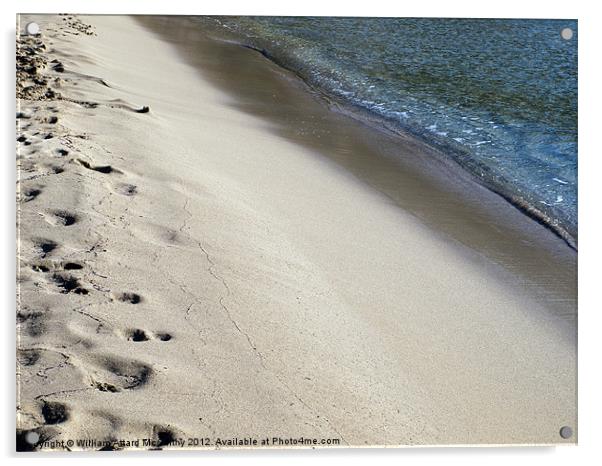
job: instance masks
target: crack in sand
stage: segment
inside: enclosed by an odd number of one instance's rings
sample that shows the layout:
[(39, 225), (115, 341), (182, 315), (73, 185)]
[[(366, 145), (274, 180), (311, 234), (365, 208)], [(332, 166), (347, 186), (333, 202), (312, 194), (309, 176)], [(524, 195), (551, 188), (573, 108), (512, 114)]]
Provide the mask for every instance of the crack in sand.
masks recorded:
[(110, 300), (103, 302), (89, 303), (85, 305), (74, 308), (72, 311), (89, 318), (93, 320), (97, 323), (96, 333), (98, 334), (102, 328), (107, 326), (107, 322), (88, 313), (83, 310), (84, 309), (92, 306), (106, 304), (110, 303)]
[[(187, 196), (182, 209), (186, 214), (178, 231), (187, 236), (194, 242), (204, 257), (208, 265), (207, 271), (223, 290), (218, 292), (217, 301), (225, 316), (236, 331), (242, 337), (261, 367), (275, 378), (281, 387), (293, 397), (313, 419), (319, 418), (344, 440), (327, 418), (317, 416), (315, 410), (293, 390), (284, 377), (276, 371), (269, 368), (264, 356), (258, 349), (251, 335), (236, 319), (236, 315), (226, 302), (233, 294), (226, 279), (220, 274), (214, 258), (202, 242), (192, 237), (189, 224), (194, 217), (189, 208), (191, 199)], [(120, 198), (109, 191), (100, 197), (84, 196), (91, 212), (82, 220), (86, 220), (87, 239), (86, 244), (90, 248), (73, 252), (70, 254), (82, 254), (96, 257), (103, 252), (110, 240), (111, 227), (124, 229), (130, 236), (134, 237), (130, 227), (133, 217), (130, 213), (130, 203), (118, 214), (113, 212), (119, 203)], [(197, 305), (206, 304), (207, 300), (198, 296), (184, 283), (179, 282), (159, 266), (160, 252), (153, 253), (153, 261), (172, 285), (179, 288), (184, 295), (190, 299), (184, 313), (184, 320), (198, 333), (202, 343), (207, 344), (205, 336), (207, 329), (197, 327), (194, 323), (192, 317)], [(74, 135), (64, 132), (60, 135), (54, 130), (54, 135), (61, 145), (69, 149), (59, 155), (70, 157), (61, 160), (74, 162), (73, 157), (86, 152), (84, 145), (93, 152), (103, 151), (113, 157), (123, 159), (102, 146), (90, 142), (81, 143), (87, 136)], [(96, 323), (96, 334), (104, 328), (111, 328), (110, 324), (87, 311), (90, 306), (106, 304), (112, 300), (105, 301), (101, 298), (92, 303), (70, 309)], [(96, 291), (105, 294), (111, 291), (95, 281), (94, 276), (107, 280), (111, 278), (97, 273), (91, 268), (84, 271), (84, 278)], [(86, 184), (97, 185), (102, 184), (107, 178), (95, 176), (85, 170), (81, 173), (78, 171), (71, 173), (78, 176), (77, 184), (82, 186)], [(57, 364), (43, 368), (37, 375), (45, 378), (50, 377), (49, 372), (73, 365), (72, 356), (49, 349), (63, 355), (65, 360)], [(225, 405), (219, 395), (219, 380), (211, 379), (213, 390), (208, 394), (215, 403), (216, 412), (225, 412)], [(97, 166), (91, 160), (82, 166), (104, 174), (114, 173), (124, 174), (110, 165)], [(86, 387), (77, 389), (55, 391), (39, 395), (35, 399), (93, 390), (97, 388)], [(107, 104), (81, 101), (58, 95), (54, 99), (79, 105), (83, 105), (87, 108)], [(27, 178), (21, 178), (19, 173), (19, 189), (22, 181), (34, 179), (63, 172), (64, 168), (57, 168), (52, 172), (34, 174)], [(215, 435), (214, 422), (208, 422), (206, 418), (199, 417), (199, 422)], [(206, 363), (194, 349), (193, 351), (199, 370), (203, 371)], [(80, 344), (86, 344), (83, 337), (69, 345), (62, 345), (63, 349), (71, 348)], [(304, 423), (319, 428), (308, 421)], [(78, 357), (73, 356), (74, 361), (78, 362)]]
[(42, 394), (35, 397), (34, 396), (34, 400), (38, 400), (53, 396), (61, 395), (71, 393), (87, 391), (94, 390), (94, 389), (95, 388), (91, 387), (90, 388), (86, 388), (67, 390), (63, 390)]
[(185, 285), (178, 281), (166, 270), (159, 265), (159, 252), (154, 250), (152, 263), (157, 269), (161, 271), (172, 285), (180, 289), (181, 293), (189, 297), (193, 300), (186, 308), (184, 315), (184, 320), (192, 329), (196, 331), (203, 344), (207, 344), (206, 340), (201, 329), (200, 329), (191, 322), (190, 317), (192, 309), (196, 304), (202, 304), (202, 300), (191, 291)]
[[(271, 373), (286, 390), (315, 418), (323, 419), (327, 426), (337, 434), (344, 443), (349, 444), (340, 432), (333, 425), (327, 417), (319, 417), (314, 409), (305, 401), (285, 382), (280, 374), (267, 366), (264, 355), (258, 350), (256, 345), (248, 332), (242, 329), (238, 322), (234, 319), (230, 310), (223, 301), (232, 294), (229, 286), (224, 278), (216, 272), (216, 265), (208, 252), (201, 242), (188, 234), (188, 235), (197, 245), (204, 255), (209, 264), (208, 271), (212, 277), (222, 285), (226, 292), (226, 296), (221, 295), (218, 301), (221, 307), (224, 311), (228, 319), (240, 334), (244, 336), (251, 350), (255, 355), (263, 369)], [(193, 215), (188, 209), (190, 199), (186, 198), (183, 209), (188, 216), (184, 221), (179, 231), (184, 233), (184, 229), (189, 230), (188, 221), (192, 219)]]

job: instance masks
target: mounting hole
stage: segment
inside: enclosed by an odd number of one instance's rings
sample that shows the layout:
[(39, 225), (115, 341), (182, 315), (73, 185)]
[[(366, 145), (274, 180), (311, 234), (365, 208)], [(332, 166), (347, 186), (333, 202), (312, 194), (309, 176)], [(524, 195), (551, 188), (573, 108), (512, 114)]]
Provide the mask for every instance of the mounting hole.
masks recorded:
[(573, 433), (573, 429), (569, 426), (562, 426), (559, 432), (560, 436), (564, 439), (568, 439), (572, 437)]
[(37, 432), (33, 431), (26, 433), (25, 439), (29, 444), (34, 445), (39, 441), (40, 437), (40, 436)]
[(564, 40), (568, 40), (572, 39), (573, 35), (573, 30), (570, 28), (563, 28), (561, 32), (561, 36)]
[(40, 28), (38, 24), (34, 22), (31, 22), (26, 25), (25, 29), (28, 35), (36, 35), (40, 33)]

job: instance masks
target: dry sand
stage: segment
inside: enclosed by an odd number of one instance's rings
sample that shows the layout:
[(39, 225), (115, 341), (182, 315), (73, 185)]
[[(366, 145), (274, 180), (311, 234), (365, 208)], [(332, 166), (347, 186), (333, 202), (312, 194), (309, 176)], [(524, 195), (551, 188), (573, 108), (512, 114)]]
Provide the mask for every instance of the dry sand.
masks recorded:
[(576, 428), (576, 356), (574, 296), (566, 296), (566, 316), (551, 309), (562, 297), (547, 300), (495, 261), (449, 237), (311, 148), (275, 134), (265, 120), (242, 110), (229, 95), (201, 74), (170, 44), (131, 17), (23, 17), (40, 23), (46, 48), (31, 48), (38, 61), (32, 89), (21, 89), (18, 120), (18, 223), (18, 438), (33, 430), (45, 441), (151, 439), (165, 448), (171, 439), (208, 438), (213, 449), (217, 438), (340, 438), (340, 446), (476, 443), (573, 443), (558, 436), (561, 425)]

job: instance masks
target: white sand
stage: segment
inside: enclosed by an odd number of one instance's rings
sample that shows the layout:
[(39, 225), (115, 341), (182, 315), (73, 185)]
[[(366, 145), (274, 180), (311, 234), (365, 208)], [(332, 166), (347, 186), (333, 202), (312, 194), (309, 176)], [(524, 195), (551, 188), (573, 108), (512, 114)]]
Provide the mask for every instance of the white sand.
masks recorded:
[[(342, 445), (381, 445), (471, 443), (561, 443), (560, 426), (576, 426), (576, 346), (565, 337), (569, 323), (552, 318), (545, 307), (484, 261), (432, 231), (345, 172), (303, 148), (273, 135), (263, 122), (232, 107), (231, 99), (202, 79), (170, 47), (129, 17), (81, 17), (96, 28), (97, 37), (48, 31), (61, 17), (36, 17), (51, 44), (49, 56), (64, 63), (65, 73), (47, 72), (65, 79), (58, 91), (74, 100), (101, 103), (94, 109), (66, 100), (21, 102), (21, 110), (34, 118), (19, 120), (30, 145), (19, 144), (21, 190), (41, 190), (35, 198), (21, 197), (19, 367), (20, 379), (18, 429), (36, 429), (45, 439), (123, 439), (180, 437), (184, 438), (281, 437), (340, 438)], [(62, 293), (52, 269), (61, 277), (75, 277), (88, 294)], [(119, 300), (123, 292), (142, 296), (138, 304)], [(117, 171), (101, 173), (85, 166), (110, 166)], [(40, 243), (56, 242), (56, 248), (44, 255)], [(66, 263), (82, 264), (84, 269), (63, 271)], [(51, 115), (59, 116), (56, 125), (39, 121)], [(128, 340), (142, 330), (148, 341)], [(150, 107), (150, 113), (136, 113), (127, 108)], [(76, 223), (64, 226), (65, 213)], [(50, 271), (32, 270), (35, 265), (45, 265)], [(164, 332), (173, 337), (167, 342), (158, 337)], [(66, 156), (56, 154), (58, 148), (69, 150)]]

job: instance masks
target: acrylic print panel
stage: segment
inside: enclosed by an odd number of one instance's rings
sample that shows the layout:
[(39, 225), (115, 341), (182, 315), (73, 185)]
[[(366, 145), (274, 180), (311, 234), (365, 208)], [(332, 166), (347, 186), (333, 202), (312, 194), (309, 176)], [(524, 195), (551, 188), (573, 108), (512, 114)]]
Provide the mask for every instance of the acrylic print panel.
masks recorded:
[(367, 18), (20, 15), (17, 26), (18, 295), (17, 300), (17, 450), (117, 450), (515, 444), (519, 445), (576, 443), (577, 155), (577, 21), (571, 20)]

